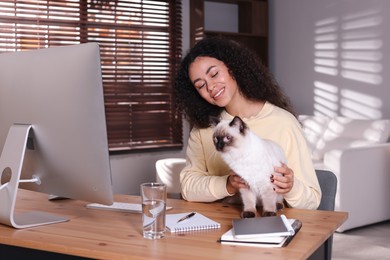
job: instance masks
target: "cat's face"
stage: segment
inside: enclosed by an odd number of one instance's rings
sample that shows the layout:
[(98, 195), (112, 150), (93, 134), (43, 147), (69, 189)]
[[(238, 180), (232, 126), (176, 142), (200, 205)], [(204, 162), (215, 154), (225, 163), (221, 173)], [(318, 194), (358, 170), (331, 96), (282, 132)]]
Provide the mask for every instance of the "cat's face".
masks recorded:
[(214, 126), (213, 133), (213, 141), (217, 151), (222, 152), (226, 152), (233, 147), (238, 148), (242, 140), (245, 136), (247, 129), (248, 129), (246, 125), (241, 119), (241, 118), (236, 116), (232, 121), (225, 120), (219, 121), (213, 118), (212, 126)]

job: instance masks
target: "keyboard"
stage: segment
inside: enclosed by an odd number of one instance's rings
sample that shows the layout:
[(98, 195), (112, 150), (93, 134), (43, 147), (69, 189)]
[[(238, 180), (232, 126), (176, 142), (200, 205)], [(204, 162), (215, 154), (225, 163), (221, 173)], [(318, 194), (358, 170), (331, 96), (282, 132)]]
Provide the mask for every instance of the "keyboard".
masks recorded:
[[(107, 205), (96, 203), (91, 203), (86, 205), (87, 208), (94, 209), (98, 209), (109, 210), (125, 212), (134, 213), (142, 213), (142, 204), (138, 203), (115, 202), (114, 202), (112, 205)], [(173, 208), (168, 206), (167, 205), (166, 210), (169, 210)]]

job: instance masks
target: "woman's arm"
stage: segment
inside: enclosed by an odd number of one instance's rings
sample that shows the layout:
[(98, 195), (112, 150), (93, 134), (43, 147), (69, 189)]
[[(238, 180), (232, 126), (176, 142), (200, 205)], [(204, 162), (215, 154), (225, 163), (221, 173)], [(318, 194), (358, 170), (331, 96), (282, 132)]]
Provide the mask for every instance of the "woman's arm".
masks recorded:
[(276, 168), (275, 171), (283, 176), (274, 175), (274, 183), (279, 187), (278, 192), (283, 194), (285, 199), (290, 206), (296, 208), (317, 209), (321, 198), (321, 190), (316, 176), (315, 171), (310, 154), (308, 150), (306, 142), (299, 126), (297, 127), (293, 127), (288, 132), (287, 130), (282, 141), (281, 145), (285, 151), (287, 159), (287, 167)]
[(227, 189), (227, 183), (229, 175), (229, 170), (227, 167), (216, 154), (210, 131), (206, 129), (199, 130), (194, 128), (191, 132), (188, 142), (187, 151), (187, 166), (181, 171), (180, 178), (183, 198), (189, 201), (209, 202), (221, 199), (230, 195)]

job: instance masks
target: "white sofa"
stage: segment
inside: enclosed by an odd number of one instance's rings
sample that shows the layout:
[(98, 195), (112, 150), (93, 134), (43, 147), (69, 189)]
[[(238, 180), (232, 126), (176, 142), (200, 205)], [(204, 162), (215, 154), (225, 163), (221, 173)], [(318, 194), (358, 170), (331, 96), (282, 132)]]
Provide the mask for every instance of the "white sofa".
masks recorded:
[(336, 231), (341, 232), (354, 228), (390, 219), (390, 144), (388, 140), (390, 133), (390, 120), (371, 120), (351, 119), (343, 117), (328, 117), (322, 116), (300, 115), (299, 118), (302, 124), (304, 133), (311, 151), (314, 164), (316, 169), (325, 169), (334, 172), (338, 180), (338, 185), (335, 204), (335, 211), (347, 211), (349, 215), (347, 221)]

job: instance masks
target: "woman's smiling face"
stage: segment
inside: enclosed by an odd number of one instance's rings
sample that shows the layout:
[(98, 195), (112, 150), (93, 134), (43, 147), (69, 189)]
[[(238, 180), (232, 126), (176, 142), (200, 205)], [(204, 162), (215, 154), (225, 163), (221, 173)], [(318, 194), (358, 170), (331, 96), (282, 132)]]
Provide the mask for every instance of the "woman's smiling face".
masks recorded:
[(238, 89), (237, 82), (233, 79), (224, 63), (217, 59), (210, 57), (206, 57), (200, 56), (195, 59), (191, 64), (189, 68), (189, 76), (192, 83), (198, 92), (205, 100), (211, 104), (221, 107), (226, 107), (231, 101), (234, 96), (238, 93)]

